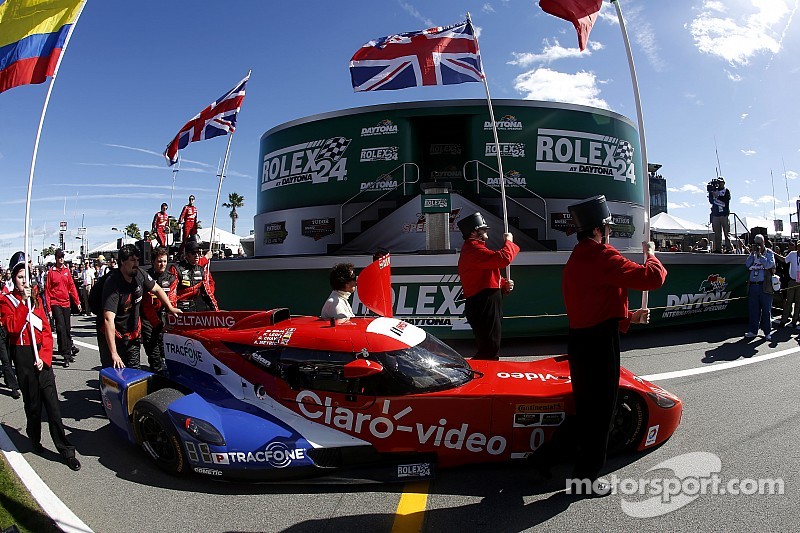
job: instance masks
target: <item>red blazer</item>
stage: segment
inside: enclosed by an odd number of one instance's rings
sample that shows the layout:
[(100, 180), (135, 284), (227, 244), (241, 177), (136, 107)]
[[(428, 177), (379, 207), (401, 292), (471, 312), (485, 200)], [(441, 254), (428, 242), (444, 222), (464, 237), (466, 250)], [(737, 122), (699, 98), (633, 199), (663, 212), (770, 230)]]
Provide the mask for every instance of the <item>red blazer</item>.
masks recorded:
[(77, 304), (80, 302), (79, 296), (73, 280), (71, 272), (69, 268), (65, 266), (61, 268), (54, 266), (48, 272), (46, 277), (45, 290), (47, 304), (49, 313), (52, 306), (63, 307), (70, 307), (70, 298)]
[[(31, 346), (30, 328), (28, 319), (29, 311), (23, 296), (16, 291), (0, 295), (0, 320), (7, 331), (10, 344), (17, 346)], [(49, 322), (41, 305), (35, 307), (34, 313), (35, 317), (33, 321), (37, 344), (39, 348), (39, 356), (48, 367), (52, 365), (53, 345), (52, 333)]]
[(488, 249), (484, 241), (480, 239), (467, 239), (462, 247), (458, 262), (458, 271), (465, 297), (470, 297), (487, 288), (500, 288), (502, 279), (500, 269), (509, 265), (520, 250), (519, 246), (507, 240), (503, 247), (496, 251)]
[(587, 238), (577, 243), (563, 271), (562, 288), (570, 328), (587, 328), (613, 318), (620, 319), (620, 331), (626, 332), (630, 324), (630, 314), (628, 310), (628, 289), (641, 290), (654, 290), (662, 286), (668, 273), (657, 258), (648, 256), (644, 265), (636, 263), (625, 258), (614, 248)]

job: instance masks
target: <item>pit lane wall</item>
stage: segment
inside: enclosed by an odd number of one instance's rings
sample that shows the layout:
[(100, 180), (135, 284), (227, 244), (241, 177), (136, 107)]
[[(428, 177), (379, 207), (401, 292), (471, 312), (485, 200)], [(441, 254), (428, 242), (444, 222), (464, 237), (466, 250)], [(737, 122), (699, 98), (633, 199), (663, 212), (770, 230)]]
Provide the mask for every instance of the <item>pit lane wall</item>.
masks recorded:
[[(222, 308), (229, 310), (265, 310), (277, 307), (288, 307), (293, 315), (318, 315), (329, 292), (328, 271), (335, 263), (352, 262), (359, 271), (371, 261), (370, 256), (320, 256), (212, 261), (211, 269), (217, 286), (217, 296)], [(650, 292), (651, 327), (696, 323), (704, 321), (746, 317), (747, 275), (744, 256), (682, 253), (658, 253), (668, 272), (666, 283), (661, 289)], [(393, 310), (396, 316), (421, 327), (440, 338), (463, 338), (472, 336), (463, 316), (464, 302), (457, 270), (457, 254), (439, 255), (392, 255)], [(512, 265), (512, 277), (515, 281), (515, 291), (504, 300), (503, 337), (523, 337), (566, 334), (568, 328), (561, 289), (562, 271), (570, 252), (521, 252)], [(638, 308), (642, 293), (630, 291), (629, 298), (631, 308)], [(359, 316), (367, 312), (355, 294), (353, 309)], [(641, 262), (642, 254), (626, 253), (629, 259)]]

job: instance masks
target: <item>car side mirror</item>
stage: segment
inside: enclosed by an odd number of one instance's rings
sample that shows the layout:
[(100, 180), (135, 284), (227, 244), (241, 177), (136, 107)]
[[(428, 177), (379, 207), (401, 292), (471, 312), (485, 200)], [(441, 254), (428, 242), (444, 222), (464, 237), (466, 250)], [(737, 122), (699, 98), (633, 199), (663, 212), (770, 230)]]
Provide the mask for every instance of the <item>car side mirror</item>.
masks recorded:
[(379, 374), (383, 371), (383, 367), (379, 363), (365, 359), (357, 359), (344, 365), (344, 375), (345, 379), (355, 379), (367, 377)]

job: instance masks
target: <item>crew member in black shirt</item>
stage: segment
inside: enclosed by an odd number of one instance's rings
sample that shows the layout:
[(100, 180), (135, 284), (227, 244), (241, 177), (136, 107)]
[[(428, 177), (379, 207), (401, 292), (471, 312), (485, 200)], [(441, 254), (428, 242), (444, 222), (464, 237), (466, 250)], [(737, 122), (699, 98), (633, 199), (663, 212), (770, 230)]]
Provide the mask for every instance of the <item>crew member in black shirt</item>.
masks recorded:
[[(163, 329), (167, 310), (162, 304), (155, 293), (145, 294), (142, 300), (141, 313), (142, 337), (144, 348), (148, 358), (148, 364), (152, 372), (160, 373), (165, 370), (163, 358)], [(146, 272), (166, 293), (171, 302), (175, 307), (177, 296), (173, 288), (175, 277), (167, 271), (168, 251), (167, 247), (159, 246), (153, 251), (153, 266)]]
[(204, 256), (200, 256), (201, 245), (195, 241), (189, 241), (186, 245), (185, 258), (177, 264), (171, 264), (168, 271), (176, 277), (174, 283), (177, 296), (177, 307), (185, 312), (218, 311), (219, 307), (215, 298), (215, 284), (209, 269), (210, 261)]

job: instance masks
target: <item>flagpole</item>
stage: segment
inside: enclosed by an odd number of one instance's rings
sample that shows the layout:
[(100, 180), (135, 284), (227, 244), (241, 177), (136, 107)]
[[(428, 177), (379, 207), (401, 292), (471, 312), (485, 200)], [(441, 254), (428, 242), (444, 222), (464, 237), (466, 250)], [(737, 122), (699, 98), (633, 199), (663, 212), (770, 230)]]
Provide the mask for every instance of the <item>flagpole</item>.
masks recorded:
[(169, 209), (173, 208), (174, 195), (174, 191), (176, 180), (177, 174), (180, 169), (181, 157), (179, 153), (178, 160), (176, 168), (172, 172), (172, 184)]
[[(626, 29), (622, 12), (618, 0), (610, 0), (615, 6), (627, 54), (637, 114), (642, 165), (645, 214), (644, 212), (644, 242), (650, 241), (650, 205), (649, 178), (643, 117), (637, 79), (630, 45)], [(641, 307), (646, 309), (648, 302), (648, 291), (642, 291), (642, 296)]]
[(225, 154), (221, 170), (219, 176), (219, 181), (214, 208), (210, 239), (210, 249), (213, 250), (213, 246), (216, 226), (217, 213), (221, 192), (221, 188), (227, 165), (231, 143), (232, 142), (233, 132), (230, 132)]
[[(494, 113), (486, 74), (481, 60), (481, 66), (482, 77), (484, 84), (492, 129), (500, 179), (499, 180), (500, 184), (504, 231), (505, 234), (509, 232), (505, 187), (505, 177), (503, 169), (499, 142)], [(474, 33), (474, 26), (473, 33), (475, 39), (476, 51), (480, 59), (480, 52), (477, 34)], [(510, 280), (510, 263), (506, 268), (506, 278)], [(472, 27), (471, 15), (467, 11), (467, 21)]]
[[(46, 95), (37, 129), (30, 168), (27, 189), (25, 212), (24, 229), (25, 281), (28, 286), (30, 286), (30, 274), (28, 266), (29, 257), (30, 235), (29, 229), (30, 223), (30, 209), (32, 189), (39, 144), (44, 121), (55, 80), (75, 27), (86, 4), (86, 0), (84, 0), (79, 9), (77, 15), (71, 25), (66, 37), (51, 78)], [(36, 361), (40, 361), (33, 323), (29, 318), (28, 322), (30, 327), (31, 341)], [(33, 307), (29, 296), (26, 301), (29, 310), (29, 314), (33, 314)]]

